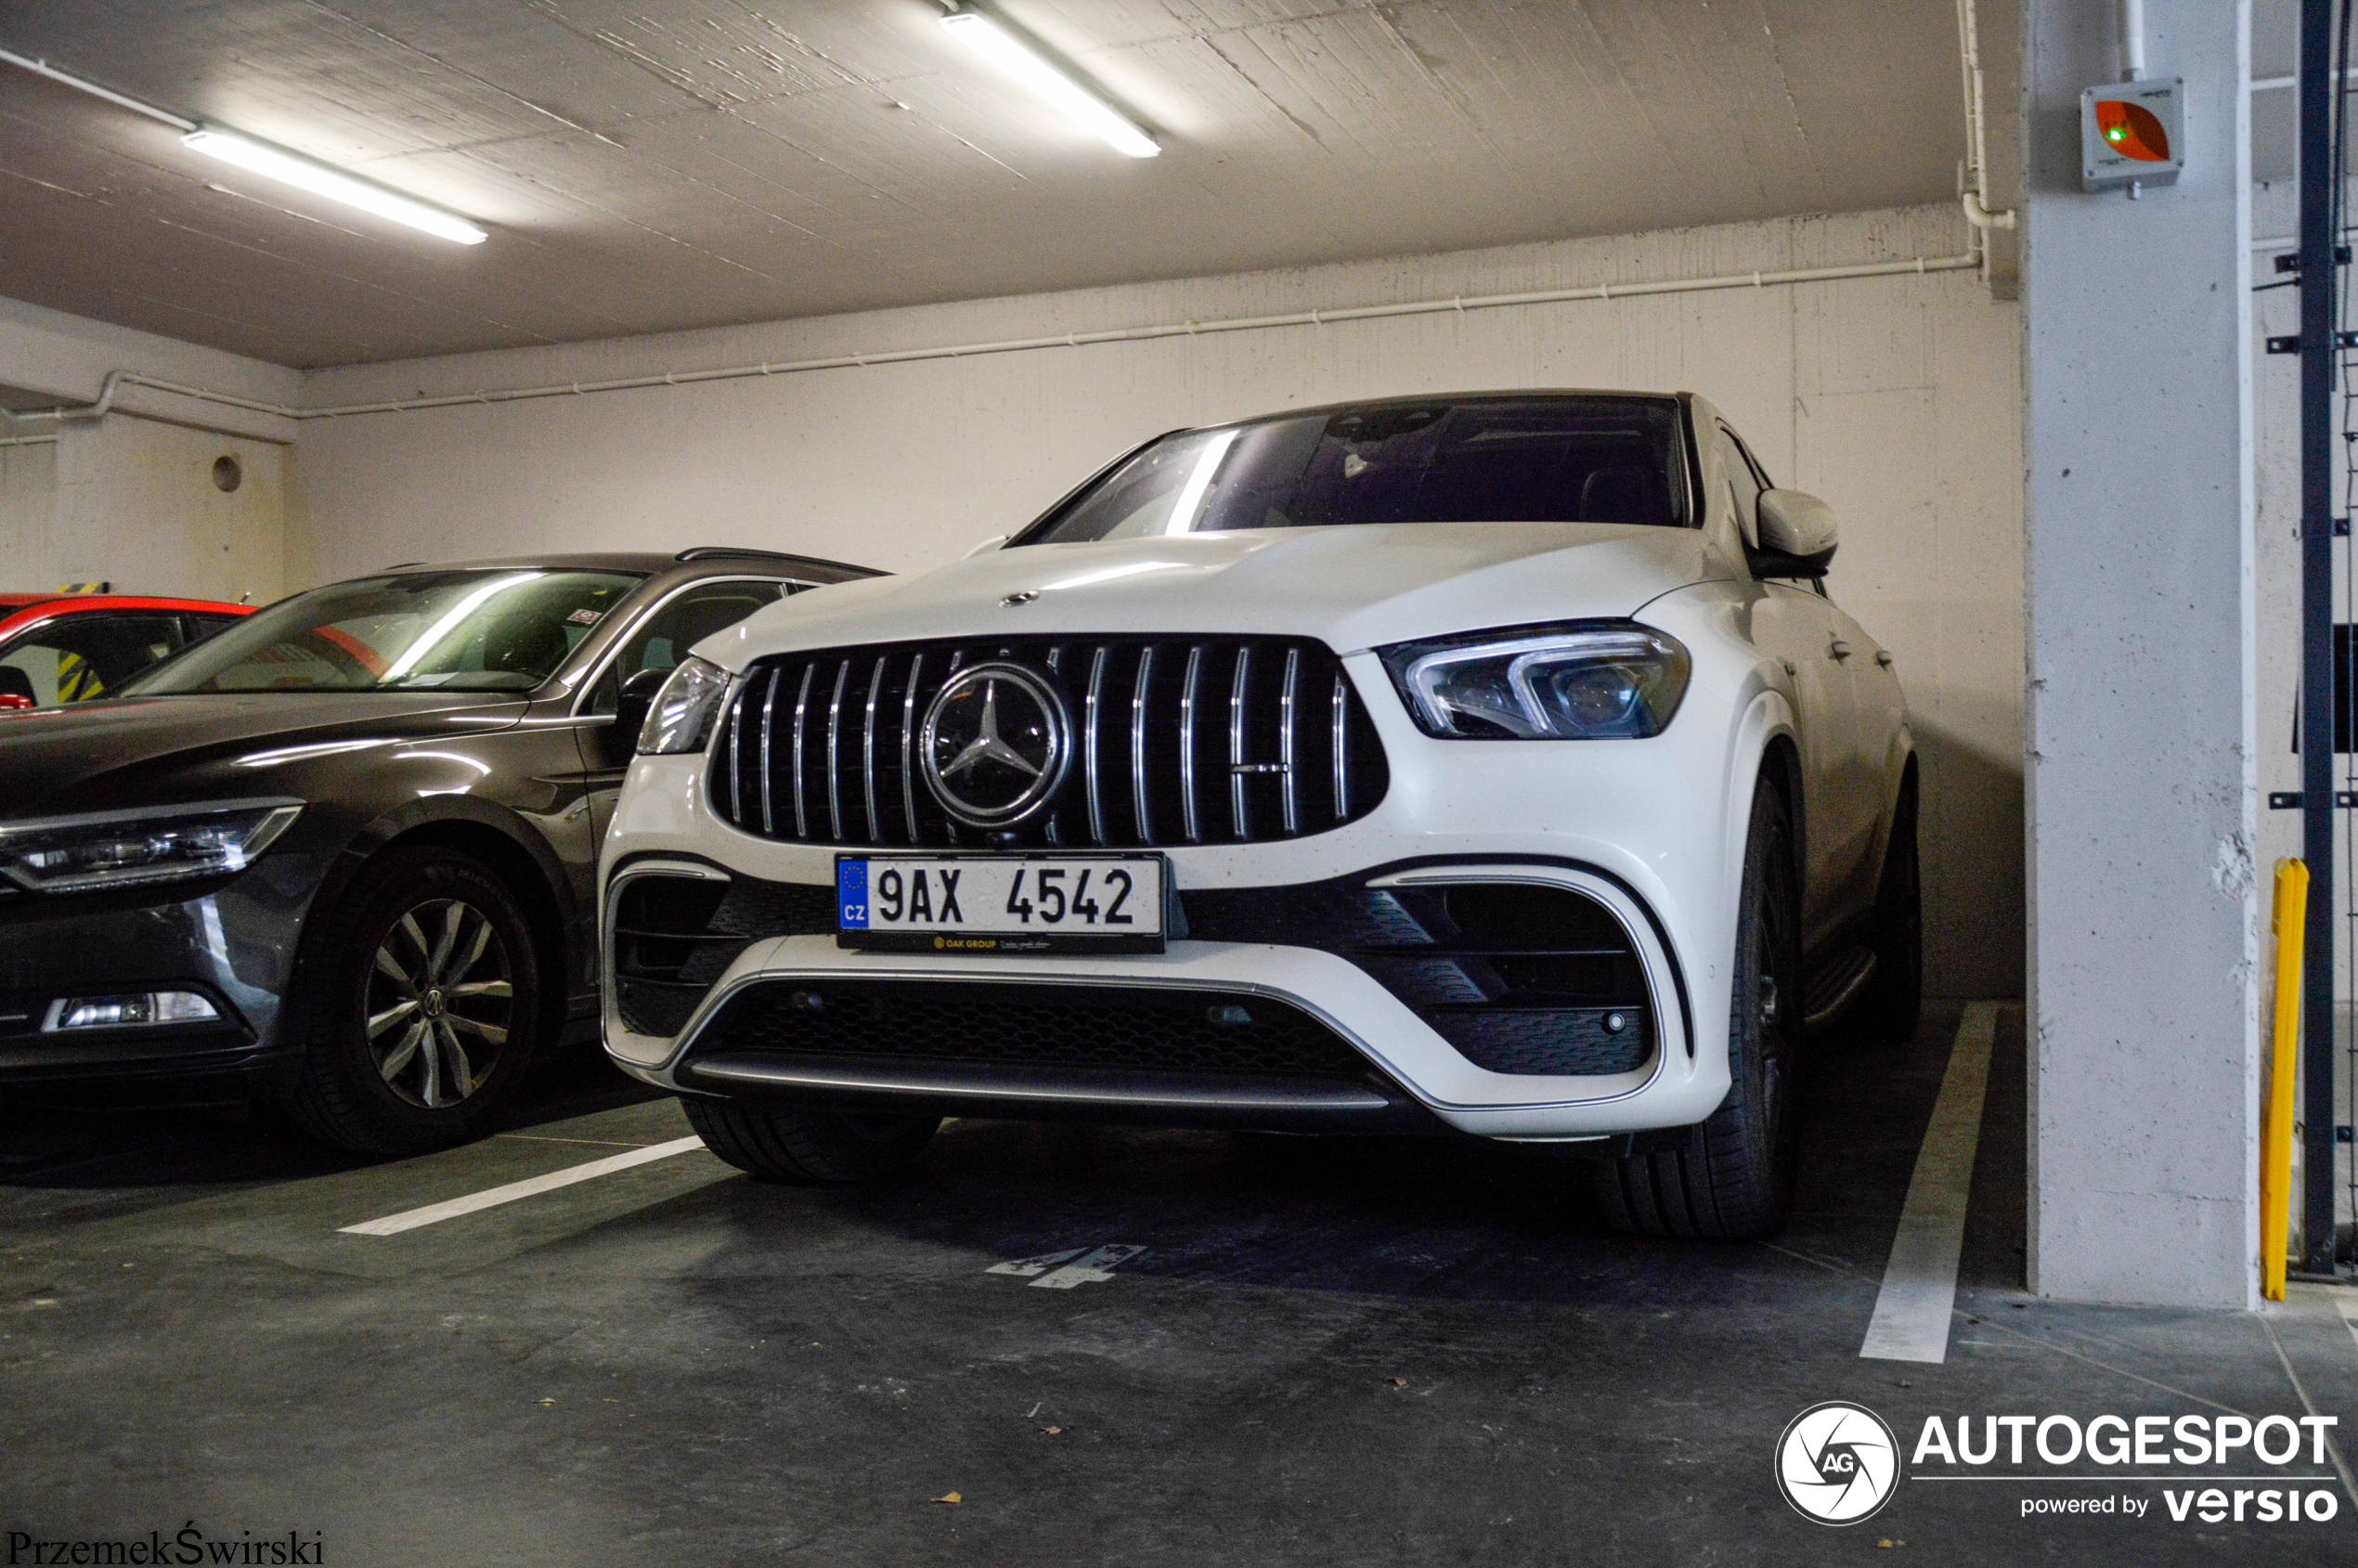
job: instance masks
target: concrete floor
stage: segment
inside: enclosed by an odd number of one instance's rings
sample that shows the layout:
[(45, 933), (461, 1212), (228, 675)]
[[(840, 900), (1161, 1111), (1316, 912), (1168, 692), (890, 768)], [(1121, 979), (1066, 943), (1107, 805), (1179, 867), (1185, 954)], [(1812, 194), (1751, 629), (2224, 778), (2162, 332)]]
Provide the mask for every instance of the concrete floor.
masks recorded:
[[(2358, 1342), (2323, 1290), (2260, 1316), (2056, 1306), (2021, 1293), (2023, 1056), (2019, 1009), (2002, 1014), (1948, 1363), (1864, 1362), (1858, 1352), (1959, 1010), (1947, 1004), (1903, 1051), (1825, 1053), (1806, 1090), (1810, 1152), (1797, 1216), (1775, 1244), (1705, 1247), (1604, 1235), (1539, 1153), (1448, 1141), (1357, 1142), (954, 1122), (908, 1181), (860, 1193), (761, 1187), (699, 1150), (395, 1237), (343, 1236), (339, 1227), (684, 1134), (675, 1106), (641, 1098), (589, 1055), (550, 1066), (510, 1131), (473, 1148), (373, 1167), (335, 1160), (238, 1116), (0, 1111), (0, 1538), (171, 1537), (191, 1520), (216, 1540), (295, 1536), (334, 1563), (1794, 1563), (1900, 1552), (1924, 1562), (2358, 1561), (2358, 1509), (2304, 1525), (2171, 1523), (2153, 1484), (2078, 1488), (2155, 1498), (2147, 1516), (2023, 1520), (2021, 1501), (2057, 1486), (1904, 1483), (1880, 1515), (1840, 1531), (1798, 1517), (1771, 1482), (1771, 1449), (1794, 1415), (1827, 1398), (1869, 1405), (1911, 1445), (1927, 1414), (2303, 1412), (2288, 1367), (2358, 1448)], [(1105, 1243), (1148, 1248), (1103, 1281), (1046, 1290), (991, 1263)]]

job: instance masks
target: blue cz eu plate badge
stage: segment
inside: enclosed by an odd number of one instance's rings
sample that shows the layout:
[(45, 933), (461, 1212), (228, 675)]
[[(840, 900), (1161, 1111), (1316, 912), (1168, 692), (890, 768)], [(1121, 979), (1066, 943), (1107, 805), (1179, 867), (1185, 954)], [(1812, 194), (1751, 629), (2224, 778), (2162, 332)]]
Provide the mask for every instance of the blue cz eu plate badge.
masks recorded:
[(838, 882), (839, 930), (864, 930), (868, 928), (868, 864), (864, 860), (839, 860), (837, 863)]

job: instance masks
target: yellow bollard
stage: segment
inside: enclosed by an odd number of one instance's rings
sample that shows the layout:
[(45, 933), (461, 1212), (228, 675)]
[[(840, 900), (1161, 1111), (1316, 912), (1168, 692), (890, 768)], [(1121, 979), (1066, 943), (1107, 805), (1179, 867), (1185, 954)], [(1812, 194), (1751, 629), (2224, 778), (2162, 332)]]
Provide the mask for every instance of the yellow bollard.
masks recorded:
[(2284, 1301), (2288, 1251), (2290, 1166), (2309, 873), (2300, 859), (2284, 859), (2277, 862), (2272, 927), (2276, 940), (2272, 1068), (2269, 1095), (2264, 1113), (2261, 1181), (2261, 1256), (2264, 1297), (2271, 1301)]

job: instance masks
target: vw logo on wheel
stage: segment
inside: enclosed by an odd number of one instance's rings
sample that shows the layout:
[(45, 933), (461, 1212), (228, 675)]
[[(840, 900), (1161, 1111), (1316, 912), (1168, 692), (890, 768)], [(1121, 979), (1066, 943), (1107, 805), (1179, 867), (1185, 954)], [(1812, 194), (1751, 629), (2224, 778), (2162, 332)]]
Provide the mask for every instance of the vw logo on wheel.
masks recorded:
[(923, 724), (919, 742), (921, 769), (930, 792), (955, 819), (976, 827), (1002, 826), (1020, 820), (1041, 807), (1060, 785), (1070, 757), (1070, 725), (1061, 694), (1041, 676), (1018, 665), (996, 662), (974, 665), (953, 675), (932, 700)]
[(1860, 1522), (1880, 1510), (1895, 1489), (1899, 1471), (1898, 1446), (1890, 1428), (1875, 1413), (1846, 1402), (1830, 1401), (1812, 1406), (1794, 1418), (1781, 1436), (1776, 1452), (1776, 1475), (1781, 1494), (1797, 1511), (1815, 1522), (1838, 1527)]

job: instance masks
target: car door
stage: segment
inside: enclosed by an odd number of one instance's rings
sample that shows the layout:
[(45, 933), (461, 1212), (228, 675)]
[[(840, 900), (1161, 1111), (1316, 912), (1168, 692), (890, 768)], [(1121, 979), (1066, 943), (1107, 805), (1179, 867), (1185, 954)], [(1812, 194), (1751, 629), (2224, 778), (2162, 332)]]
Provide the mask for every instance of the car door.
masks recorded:
[(580, 746), (595, 834), (602, 839), (637, 743), (637, 734), (614, 722), (625, 681), (645, 671), (673, 669), (696, 644), (804, 585), (773, 578), (732, 577), (692, 583), (659, 600), (624, 637), (602, 671), (591, 680), (582, 701), (575, 732)]
[[(1859, 726), (1855, 688), (1848, 666), (1854, 648), (1845, 630), (1854, 629), (1813, 583), (1778, 579), (1759, 581), (1751, 620), (1754, 643), (1784, 665), (1793, 682), (1804, 782), (1804, 831), (1806, 839), (1805, 946), (1815, 946), (1848, 917), (1865, 838), (1872, 836), (1873, 819), (1859, 820), (1856, 776)], [(1757, 542), (1757, 499), (1766, 479), (1727, 423), (1715, 421), (1705, 479), (1722, 485), (1747, 544)]]
[[(1825, 655), (1836, 668), (1826, 682), (1841, 717), (1838, 733), (1829, 737), (1832, 795), (1824, 811), (1837, 858), (1822, 893), (1829, 925), (1836, 925), (1865, 910), (1872, 902), (1881, 864), (1876, 849), (1898, 784), (1888, 772), (1891, 758), (1888, 743), (1900, 719), (1901, 702), (1884, 651), (1833, 599), (1822, 577), (1793, 588), (1812, 594), (1820, 602), (1826, 627)], [(1730, 429), (1730, 433), (1761, 488), (1774, 486), (1756, 454)]]

